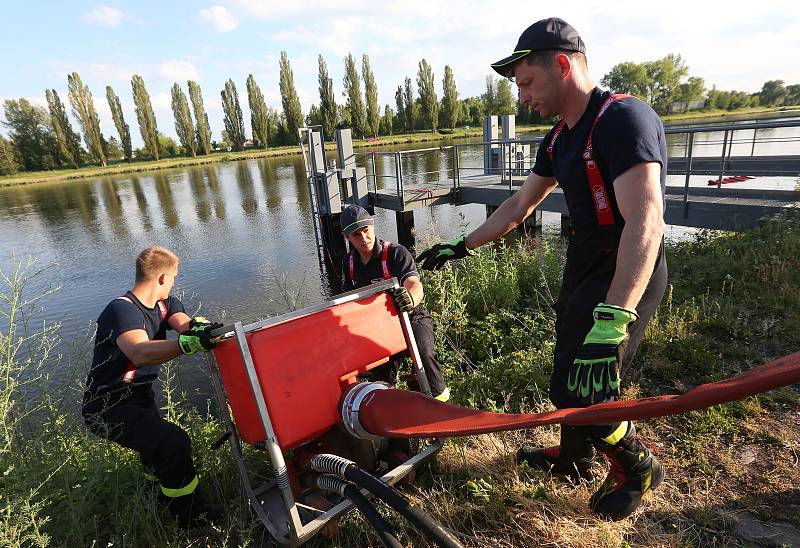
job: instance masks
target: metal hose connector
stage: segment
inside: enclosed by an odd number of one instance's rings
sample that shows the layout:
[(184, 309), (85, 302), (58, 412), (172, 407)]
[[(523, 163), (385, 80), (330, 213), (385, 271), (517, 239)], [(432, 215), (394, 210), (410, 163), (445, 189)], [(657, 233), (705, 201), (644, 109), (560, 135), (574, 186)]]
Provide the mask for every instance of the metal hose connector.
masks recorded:
[(346, 469), (350, 466), (355, 466), (354, 462), (348, 459), (336, 455), (328, 454), (319, 454), (312, 458), (310, 462), (311, 468), (316, 471), (329, 474), (333, 474), (340, 477), (344, 477)]
[(375, 440), (381, 437), (369, 432), (363, 428), (359, 420), (359, 411), (362, 404), (369, 394), (377, 390), (384, 390), (389, 388), (385, 384), (373, 382), (369, 383), (364, 382), (352, 385), (344, 395), (341, 401), (340, 408), (340, 413), (343, 424), (348, 433), (359, 439), (370, 440)]

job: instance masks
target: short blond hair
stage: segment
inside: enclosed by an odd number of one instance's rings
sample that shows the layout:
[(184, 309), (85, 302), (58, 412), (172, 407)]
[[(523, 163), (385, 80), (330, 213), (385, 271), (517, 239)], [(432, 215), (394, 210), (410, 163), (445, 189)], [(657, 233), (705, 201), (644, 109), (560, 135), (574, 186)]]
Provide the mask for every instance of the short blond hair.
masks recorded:
[(139, 282), (154, 278), (170, 269), (175, 268), (179, 265), (179, 259), (175, 253), (161, 246), (150, 246), (141, 252), (136, 259), (136, 282)]

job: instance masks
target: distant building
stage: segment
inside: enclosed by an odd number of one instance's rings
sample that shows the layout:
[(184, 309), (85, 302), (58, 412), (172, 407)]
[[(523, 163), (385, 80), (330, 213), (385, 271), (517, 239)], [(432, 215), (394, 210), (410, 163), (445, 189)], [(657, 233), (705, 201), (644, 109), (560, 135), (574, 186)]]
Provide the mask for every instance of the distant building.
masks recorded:
[(699, 100), (697, 101), (681, 101), (672, 103), (670, 110), (671, 113), (679, 113), (691, 111), (695, 110), (699, 110), (705, 107), (706, 100)]

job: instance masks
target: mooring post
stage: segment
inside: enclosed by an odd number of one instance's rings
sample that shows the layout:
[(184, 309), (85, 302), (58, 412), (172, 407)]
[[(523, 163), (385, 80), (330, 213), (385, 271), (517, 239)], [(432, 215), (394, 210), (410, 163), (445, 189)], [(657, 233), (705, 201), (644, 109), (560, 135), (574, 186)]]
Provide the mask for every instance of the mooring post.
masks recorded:
[(398, 240), (398, 243), (410, 249), (414, 247), (415, 242), (414, 217), (413, 211), (395, 211)]
[(539, 234), (542, 230), (542, 222), (543, 214), (541, 210), (534, 210), (521, 224), (517, 226), (517, 230), (526, 234)]
[(569, 214), (561, 213), (561, 235), (566, 236), (570, 235), (571, 227)]
[(495, 155), (499, 150), (499, 145), (495, 143), (498, 139), (498, 121), (497, 116), (485, 116), (483, 126), (484, 157), (484, 175), (496, 173), (495, 169), (498, 165)]
[(316, 195), (319, 202), (320, 224), (325, 248), (328, 252), (325, 256), (336, 266), (339, 260), (347, 251), (346, 241), (342, 234), (339, 219), (341, 212), (340, 180), (338, 170), (326, 170), (323, 136), (321, 130), (313, 130), (308, 133), (312, 172), (314, 178)]

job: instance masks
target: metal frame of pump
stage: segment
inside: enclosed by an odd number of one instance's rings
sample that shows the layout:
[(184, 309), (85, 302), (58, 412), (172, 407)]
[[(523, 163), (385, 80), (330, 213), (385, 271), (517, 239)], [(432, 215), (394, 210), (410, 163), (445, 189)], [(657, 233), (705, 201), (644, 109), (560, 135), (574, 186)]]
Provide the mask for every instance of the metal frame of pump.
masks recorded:
[[(229, 443), (242, 480), (244, 489), (252, 507), (267, 530), (281, 544), (296, 546), (308, 540), (316, 534), (327, 524), (354, 508), (351, 500), (343, 500), (328, 510), (323, 511), (301, 503), (296, 500), (290, 484), (290, 476), (284, 456), (275, 434), (275, 430), (258, 377), (246, 336), (249, 332), (265, 329), (343, 304), (365, 298), (398, 286), (397, 278), (393, 278), (361, 289), (345, 293), (326, 303), (309, 307), (284, 315), (245, 325), (240, 322), (215, 330), (214, 335), (228, 334), (232, 331), (237, 343), (266, 437), (262, 448), (267, 450), (275, 477), (256, 488), (250, 480), (250, 472), (244, 458), (241, 440), (237, 432), (236, 424), (229, 409), (229, 403), (217, 361), (211, 353), (206, 354), (213, 387), (220, 405), (221, 414), (229, 435)], [(395, 484), (440, 450), (444, 443), (444, 439), (434, 439), (425, 448), (385, 473), (380, 479), (391, 486)], [(399, 312), (397, 316), (410, 354), (416, 379), (424, 393), (431, 394), (407, 312)], [(314, 517), (305, 520), (301, 514)], [(366, 496), (372, 496), (365, 490), (361, 491)]]

